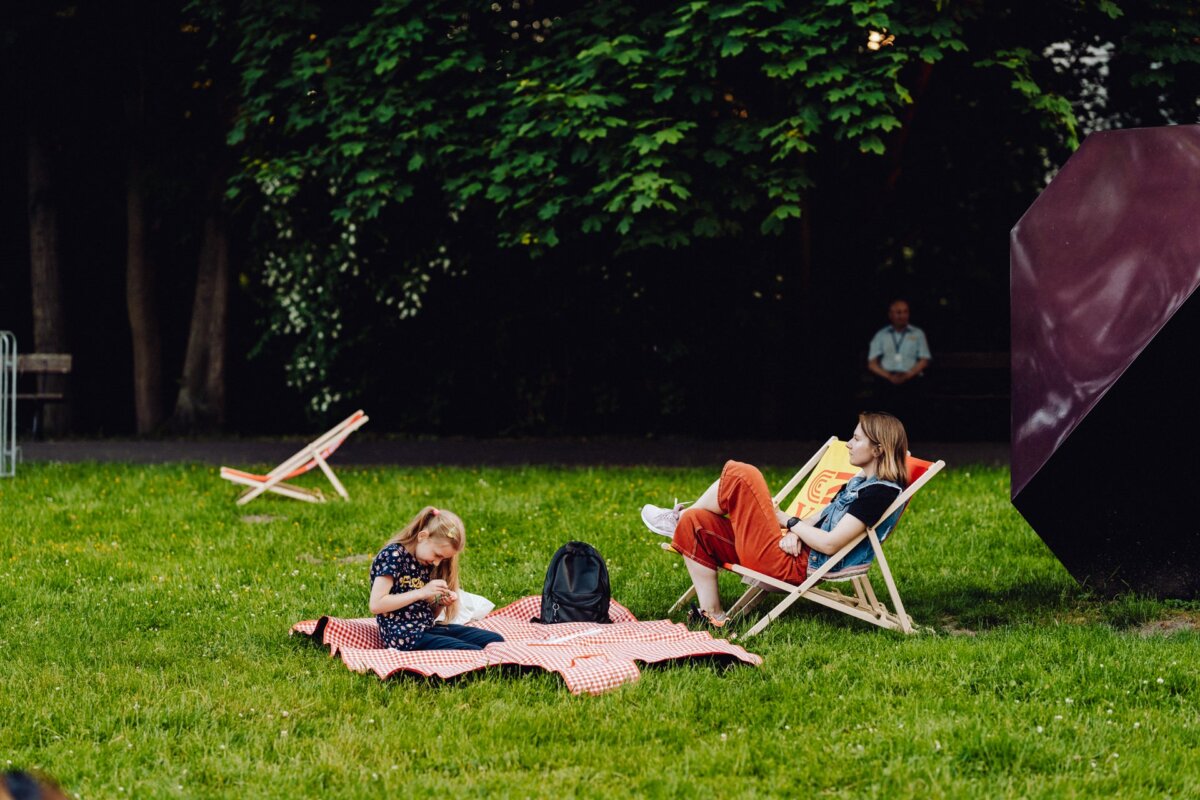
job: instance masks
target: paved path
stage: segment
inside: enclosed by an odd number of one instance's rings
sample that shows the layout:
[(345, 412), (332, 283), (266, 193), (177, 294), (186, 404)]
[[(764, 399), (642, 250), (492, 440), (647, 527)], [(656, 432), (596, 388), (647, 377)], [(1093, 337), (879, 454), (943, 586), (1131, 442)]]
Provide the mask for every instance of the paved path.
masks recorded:
[[(761, 465), (791, 466), (802, 464), (819, 444), (807, 441), (580, 438), (399, 440), (356, 436), (347, 441), (332, 459), (337, 464), (421, 466), (430, 465), (507, 465), (538, 464), (579, 466), (609, 465), (716, 466), (731, 458)], [(280, 463), (304, 444), (306, 440), (107, 440), (20, 442), (24, 462), (74, 462), (87, 461), (144, 463), (193, 462), (239, 466)], [(921, 444), (917, 449), (917, 456), (944, 459), (950, 468), (973, 464), (1008, 466), (1009, 444), (1001, 442), (950, 442)]]

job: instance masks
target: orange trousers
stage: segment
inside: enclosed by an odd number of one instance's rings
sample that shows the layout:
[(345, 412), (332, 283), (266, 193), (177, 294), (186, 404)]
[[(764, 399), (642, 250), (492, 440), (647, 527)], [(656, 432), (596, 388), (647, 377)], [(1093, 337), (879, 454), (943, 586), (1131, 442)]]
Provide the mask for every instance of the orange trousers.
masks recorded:
[(736, 563), (793, 584), (801, 583), (806, 576), (809, 548), (804, 546), (799, 556), (791, 556), (778, 547), (782, 531), (775, 514), (771, 493), (760, 471), (755, 466), (730, 460), (725, 464), (718, 483), (718, 505), (727, 512), (724, 516), (706, 510), (690, 509), (683, 512), (673, 536), (674, 547), (686, 557), (715, 571), (724, 563)]

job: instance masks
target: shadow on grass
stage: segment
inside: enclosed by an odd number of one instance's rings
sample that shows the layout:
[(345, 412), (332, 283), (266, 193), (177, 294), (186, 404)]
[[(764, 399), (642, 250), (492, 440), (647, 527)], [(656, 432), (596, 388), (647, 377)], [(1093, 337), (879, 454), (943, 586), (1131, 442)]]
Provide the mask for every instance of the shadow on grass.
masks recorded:
[[(332, 618), (325, 616), (318, 619), (314, 631), (310, 634), (295, 632), (289, 639), (294, 650), (312, 650), (322, 653), (332, 662), (353, 673), (389, 684), (394, 681), (404, 682), (429, 688), (453, 685), (466, 686), (481, 682), (490, 682), (499, 678), (542, 676), (567, 692), (572, 691), (567, 683), (568, 676), (546, 666), (506, 663), (482, 665), (452, 676), (426, 675), (415, 669), (401, 668), (383, 678), (372, 670), (358, 673), (332, 652), (329, 643), (324, 641), (324, 632)], [(750, 666), (734, 654), (710, 653), (683, 656), (651, 662), (636, 657), (632, 659), (641, 673), (682, 666), (714, 675), (724, 674), (736, 666)], [(609, 676), (603, 674), (594, 677), (580, 676), (569, 670), (572, 679), (588, 684), (594, 680), (606, 681)], [(637, 683), (637, 677), (627, 678), (601, 691), (612, 691), (630, 683)], [(624, 673), (624, 663), (614, 664), (614, 677)], [(604, 653), (603, 658), (606, 664), (610, 656)], [(587, 694), (586, 685), (580, 693)]]
[(1200, 601), (1163, 600), (1136, 593), (1127, 593), (1111, 596), (1097, 593), (1087, 587), (1075, 585), (1064, 586), (1031, 581), (994, 589), (971, 587), (960, 592), (946, 593), (936, 599), (924, 598), (921, 606), (938, 609), (935, 615), (948, 632), (970, 632), (1017, 624), (1106, 624), (1118, 630), (1138, 628), (1160, 620), (1175, 618), (1200, 610)]
[[(556, 672), (539, 667), (516, 664), (497, 664), (483, 667), (457, 675), (444, 678), (434, 675), (428, 676), (405, 670), (398, 671), (381, 680), (386, 685), (408, 684), (434, 691), (444, 688), (459, 688), (496, 682), (535, 681), (531, 687), (548, 686), (567, 694), (572, 693), (563, 676)], [(709, 656), (700, 656), (681, 658), (652, 663), (635, 660), (643, 675), (682, 668), (716, 677), (729, 673), (736, 667), (747, 667), (751, 666), (734, 657), (717, 654)], [(615, 691), (640, 682), (633, 680), (605, 689), (602, 693)], [(361, 677), (376, 678), (372, 672)], [(579, 692), (580, 696), (587, 696), (588, 692)]]
[(972, 586), (937, 596), (922, 598), (921, 606), (930, 609), (935, 617), (956, 622), (958, 627), (974, 630), (980, 630), (1015, 624), (1035, 624), (1081, 613), (1093, 600), (1091, 593), (1081, 588), (1034, 581), (1028, 581), (997, 587)]
[[(908, 612), (918, 627), (931, 627), (937, 632), (953, 635), (967, 635), (1013, 625), (1072, 624), (1106, 624), (1118, 630), (1174, 630), (1195, 629), (1200, 623), (1200, 601), (1162, 600), (1132, 593), (1108, 597), (1081, 586), (1032, 580), (994, 588), (976, 585), (954, 590), (902, 594)], [(791, 606), (782, 619), (803, 617), (817, 619), (836, 629), (865, 629), (866, 623), (816, 604), (806, 602)], [(764, 603), (737, 626), (739, 634), (747, 630), (779, 600), (780, 595)]]
[[(443, 678), (404, 671), (394, 673), (386, 678), (385, 682), (412, 680), (427, 687), (456, 685), (463, 686), (476, 682), (497, 679), (527, 679), (535, 676), (549, 681), (566, 692), (570, 691), (562, 675), (556, 672), (539, 667), (516, 664), (495, 664), (454, 676)], [(736, 667), (751, 666), (735, 657), (719, 654), (707, 656), (685, 657), (650, 663), (634, 659), (640, 671), (644, 674), (682, 668), (718, 676), (728, 673)], [(636, 682), (631, 681), (612, 687), (611, 691)]]

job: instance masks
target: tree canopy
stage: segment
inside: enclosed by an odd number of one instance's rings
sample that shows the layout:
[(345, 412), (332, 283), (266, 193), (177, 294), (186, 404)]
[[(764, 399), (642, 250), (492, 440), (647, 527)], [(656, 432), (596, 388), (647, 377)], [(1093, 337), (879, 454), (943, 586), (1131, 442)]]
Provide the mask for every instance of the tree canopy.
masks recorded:
[[(837, 143), (876, 159), (898, 144), (927, 68), (968, 49), (967, 34), (987, 17), (982, 4), (837, 1), (798, 5), (776, 0), (663, 3), (424, 3), (397, 1), (337, 5), (308, 2), (242, 5), (235, 13), (201, 4), (224, 35), (236, 36), (242, 103), (229, 140), (245, 157), (233, 195), (261, 205), (270, 241), (262, 255), (263, 277), (275, 300), (271, 333), (297, 342), (291, 380), (316, 394), (319, 409), (338, 398), (327, 371), (348, 336), (347, 297), (367, 295), (404, 318), (417, 312), (432, 275), (466, 268), (482, 242), (543, 256), (567, 238), (619, 253), (692, 247), (709, 238), (779, 236), (801, 219), (814, 178), (809, 162)], [(1077, 141), (1070, 100), (1039, 85), (1031, 74), (1032, 50), (997, 41), (971, 56), (978, 66), (1010, 73), (1014, 108), (1033, 111), (1072, 147)], [(1098, 10), (1116, 16), (1116, 6), (1103, 2)]]
[[(398, 429), (447, 432), (707, 430), (778, 430), (781, 376), (793, 372), (853, 391), (865, 341), (892, 296), (906, 295), (937, 350), (1003, 350), (1007, 345), (1007, 231), (1085, 134), (1103, 128), (1195, 122), (1198, 117), (1200, 15), (1187, 0), (1050, 0), (1032, 5), (969, 0), (877, 0), (660, 2), (524, 0), (479, 4), (462, 2), (181, 0), (117, 12), (95, 0), (31, 7), (0, 22), (3, 79), (29, 138), (10, 137), (0, 168), (15, 184), (28, 175), (30, 212), (17, 192), (0, 202), (10, 233), (27, 226), (32, 243), (61, 239), (63, 304), (37, 299), (56, 262), (34, 257), (29, 275), (0, 274), (0, 310), (22, 328), (30, 278), (39, 319), (98, 313), (106, 330), (129, 324), (132, 336), (108, 336), (91, 358), (93, 323), (60, 326), (67, 343), (40, 346), (77, 350), (89, 429), (122, 429), (131, 402), (108, 378), (131, 360), (139, 399), (137, 430), (155, 430), (154, 400), (178, 392), (174, 425), (223, 424), (223, 353), (256, 350), (258, 359), (229, 359), (231, 426), (296, 426), (273, 412), (246, 411), (287, 377), (296, 395), (270, 407), (340, 415), (353, 394), (369, 405), (392, 400)], [(695, 378), (718, 365), (743, 364), (755, 384), (698, 391)], [(488, 386), (486, 397), (467, 403), (456, 383)], [(164, 375), (152, 381), (153, 343), (161, 337)], [(788, 395), (788, 408), (816, 400)]]

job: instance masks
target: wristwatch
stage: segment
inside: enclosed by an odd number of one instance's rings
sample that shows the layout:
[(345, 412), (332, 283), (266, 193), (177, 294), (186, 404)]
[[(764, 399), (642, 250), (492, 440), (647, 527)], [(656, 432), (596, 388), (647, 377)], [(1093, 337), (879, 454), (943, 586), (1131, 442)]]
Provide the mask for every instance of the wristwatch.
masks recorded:
[(802, 520), (798, 517), (793, 516), (787, 520), (785, 527), (788, 532), (791, 533), (793, 527)]

